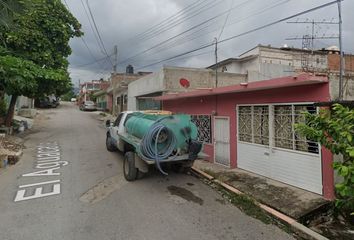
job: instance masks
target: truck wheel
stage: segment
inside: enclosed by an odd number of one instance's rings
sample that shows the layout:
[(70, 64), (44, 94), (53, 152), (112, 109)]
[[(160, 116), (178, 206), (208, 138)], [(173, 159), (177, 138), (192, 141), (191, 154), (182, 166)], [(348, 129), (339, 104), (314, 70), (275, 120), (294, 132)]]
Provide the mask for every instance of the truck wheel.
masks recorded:
[(108, 151), (112, 152), (116, 151), (116, 147), (112, 144), (112, 139), (110, 135), (108, 134), (107, 133), (106, 142), (106, 147)]
[(133, 152), (127, 152), (124, 157), (123, 168), (124, 176), (127, 181), (132, 181), (136, 180), (138, 172), (138, 170), (135, 166), (135, 153)]

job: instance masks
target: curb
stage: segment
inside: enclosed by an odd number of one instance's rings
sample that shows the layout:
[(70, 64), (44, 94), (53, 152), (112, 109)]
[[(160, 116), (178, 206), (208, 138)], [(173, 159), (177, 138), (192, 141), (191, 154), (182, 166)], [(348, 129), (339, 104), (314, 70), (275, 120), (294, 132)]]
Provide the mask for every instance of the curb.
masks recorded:
[[(296, 232), (305, 237), (305, 235), (308, 239), (321, 240), (329, 240), (329, 239), (325, 237), (305, 226), (298, 222), (294, 219), (268, 206), (260, 203), (254, 199), (252, 198), (255, 202), (261, 208), (269, 214), (274, 217), (289, 225)], [(221, 186), (227, 190), (234, 193), (238, 195), (247, 195), (234, 187), (227, 184), (216, 179), (212, 176), (208, 174), (201, 170), (191, 166), (191, 170), (197, 174)]]

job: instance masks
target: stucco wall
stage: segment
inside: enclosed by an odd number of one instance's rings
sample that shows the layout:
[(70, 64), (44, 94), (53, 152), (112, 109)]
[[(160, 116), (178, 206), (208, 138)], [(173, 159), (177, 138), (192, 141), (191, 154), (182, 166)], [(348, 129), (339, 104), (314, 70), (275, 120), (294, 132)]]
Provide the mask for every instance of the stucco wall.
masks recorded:
[(164, 72), (165, 71), (161, 70), (160, 71), (143, 77), (133, 82), (128, 85), (128, 110), (129, 110), (133, 111), (138, 109), (137, 108), (136, 97), (139, 96), (148, 94), (156, 92), (160, 92), (164, 90)]
[[(302, 87), (301, 86), (259, 91), (253, 92), (233, 94), (225, 94), (217, 96), (212, 96), (189, 98), (180, 99), (165, 101), (163, 103), (163, 109), (166, 110), (178, 113), (199, 114), (211, 115), (216, 112), (217, 116), (226, 116), (230, 118), (230, 159), (231, 167), (233, 168), (237, 167), (237, 156), (236, 127), (237, 123), (236, 114), (236, 106), (239, 104), (254, 104), (277, 103), (315, 102), (328, 101), (330, 97), (329, 94), (329, 84), (322, 84), (320, 85), (310, 85)], [(333, 197), (333, 171), (331, 166), (332, 162), (332, 154), (327, 150), (322, 148), (322, 170), (324, 181), (324, 195), (329, 198)], [(204, 151), (210, 156), (210, 160), (213, 161), (214, 152), (214, 148), (212, 144), (206, 144), (204, 147)]]
[[(163, 69), (155, 73), (139, 79), (129, 84), (128, 89), (128, 110), (137, 110), (137, 102), (136, 97), (154, 93), (161, 92), (164, 94), (171, 92), (173, 93), (191, 91), (202, 88), (212, 88), (216, 87), (215, 72), (209, 69), (186, 68), (174, 67), (164, 67)], [(238, 84), (246, 80), (246, 75), (240, 74), (224, 73), (220, 72), (218, 75), (218, 87)], [(190, 85), (188, 88), (184, 88), (180, 83), (181, 78), (189, 79)]]

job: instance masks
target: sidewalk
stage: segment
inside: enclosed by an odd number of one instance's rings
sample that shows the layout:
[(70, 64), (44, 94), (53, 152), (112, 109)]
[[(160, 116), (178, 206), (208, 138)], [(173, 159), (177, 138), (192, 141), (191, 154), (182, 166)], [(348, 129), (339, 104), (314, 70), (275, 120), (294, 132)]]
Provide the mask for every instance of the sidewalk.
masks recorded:
[(301, 220), (303, 217), (328, 203), (328, 201), (318, 194), (313, 193), (273, 180), (239, 169), (230, 169), (217, 164), (210, 163), (202, 160), (197, 160), (194, 164), (194, 168), (201, 170), (221, 181), (233, 187), (254, 198), (259, 202), (271, 207), (297, 220)]

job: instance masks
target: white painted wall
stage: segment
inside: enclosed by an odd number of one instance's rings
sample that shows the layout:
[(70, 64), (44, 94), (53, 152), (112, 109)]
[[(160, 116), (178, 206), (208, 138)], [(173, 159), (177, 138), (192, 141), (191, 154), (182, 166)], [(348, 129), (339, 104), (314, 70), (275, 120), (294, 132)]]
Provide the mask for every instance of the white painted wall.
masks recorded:
[(137, 80), (133, 82), (128, 85), (128, 109), (129, 111), (133, 111), (137, 110), (137, 102), (136, 97), (139, 96), (149, 94), (156, 92), (160, 92), (164, 90), (164, 73), (163, 69), (158, 72), (151, 74), (148, 75)]

